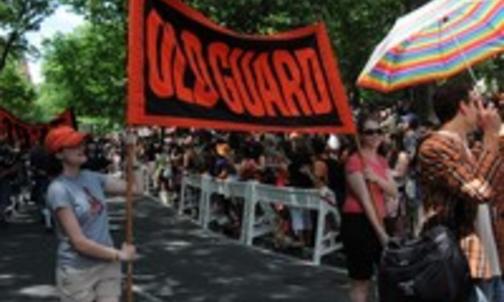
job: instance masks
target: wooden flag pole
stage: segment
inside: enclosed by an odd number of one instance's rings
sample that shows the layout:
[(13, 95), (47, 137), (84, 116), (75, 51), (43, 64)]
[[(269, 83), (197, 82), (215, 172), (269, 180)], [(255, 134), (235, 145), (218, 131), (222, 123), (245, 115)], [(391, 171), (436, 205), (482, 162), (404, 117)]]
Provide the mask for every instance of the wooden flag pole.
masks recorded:
[[(126, 244), (133, 244), (133, 185), (134, 181), (133, 168), (135, 157), (135, 153), (136, 137), (134, 136), (134, 132), (132, 128), (127, 128), (126, 147), (127, 156), (126, 179), (127, 183), (126, 196), (126, 224), (125, 228)], [(125, 25), (125, 44), (126, 48), (125, 61), (125, 72), (128, 76), (129, 58), (129, 37), (130, 23), (129, 16), (131, 0), (125, 0), (124, 4), (124, 8), (126, 20)], [(125, 293), (127, 302), (134, 302), (133, 289), (133, 261), (127, 261), (127, 272)], [(129, 102), (129, 82), (126, 82), (125, 88), (126, 104)]]
[[(126, 180), (127, 180), (126, 201), (126, 240), (127, 244), (133, 244), (133, 186), (135, 178), (133, 174), (133, 170), (135, 151), (135, 139), (133, 131), (130, 128), (127, 133), (127, 164), (126, 171), (127, 175)], [(127, 265), (126, 293), (126, 302), (134, 302), (133, 291), (133, 262), (128, 260)]]

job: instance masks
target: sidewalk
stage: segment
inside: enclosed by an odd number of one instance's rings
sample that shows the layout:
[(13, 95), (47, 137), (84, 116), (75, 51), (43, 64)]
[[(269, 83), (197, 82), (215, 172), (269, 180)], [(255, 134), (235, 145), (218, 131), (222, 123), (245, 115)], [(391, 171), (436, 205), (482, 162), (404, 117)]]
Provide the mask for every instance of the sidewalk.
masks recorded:
[[(344, 275), (328, 268), (310, 266), (298, 261), (257, 249), (245, 247), (231, 240), (204, 231), (187, 220), (178, 218), (173, 211), (150, 199), (146, 199), (136, 204), (134, 225), (135, 231), (135, 241), (142, 257), (135, 263), (134, 272), (136, 301), (215, 302), (257, 302), (278, 301), (347, 302), (348, 281)], [(0, 285), (1, 301), (9, 302), (20, 301), (56, 301), (53, 282), (55, 243), (54, 235), (45, 233), (42, 225), (33, 223), (25, 224), (19, 223), (0, 231)], [(123, 221), (124, 210), (121, 203), (111, 203), (111, 219), (116, 245), (120, 244), (124, 236)]]

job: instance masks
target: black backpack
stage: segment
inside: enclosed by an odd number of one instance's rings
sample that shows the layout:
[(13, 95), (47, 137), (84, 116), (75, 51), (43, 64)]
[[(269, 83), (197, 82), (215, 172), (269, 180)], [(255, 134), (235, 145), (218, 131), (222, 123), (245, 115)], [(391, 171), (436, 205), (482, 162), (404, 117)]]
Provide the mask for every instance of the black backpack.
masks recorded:
[(384, 249), (379, 267), (378, 278), (379, 293), (381, 302), (455, 302), (466, 301), (473, 289), (468, 263), (453, 233), (445, 226), (439, 225), (426, 231), (417, 239), (391, 240)]

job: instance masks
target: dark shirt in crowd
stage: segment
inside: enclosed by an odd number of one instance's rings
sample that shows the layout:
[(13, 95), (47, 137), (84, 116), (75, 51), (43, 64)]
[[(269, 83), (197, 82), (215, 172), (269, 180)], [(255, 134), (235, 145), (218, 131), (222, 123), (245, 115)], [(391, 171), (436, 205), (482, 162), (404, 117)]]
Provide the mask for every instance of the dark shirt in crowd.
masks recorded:
[(86, 169), (97, 172), (106, 172), (107, 168), (110, 164), (110, 161), (103, 155), (99, 153), (97, 154), (92, 154), (88, 155), (88, 157), (87, 162), (83, 165), (83, 169)]
[(221, 156), (217, 156), (211, 174), (216, 177), (220, 175), (225, 175), (227, 176), (236, 174), (236, 171), (233, 166), (229, 159)]
[(310, 167), (311, 163), (309, 159), (309, 155), (305, 154), (295, 154), (292, 158), (291, 165), (290, 163), (288, 167), (289, 179), (289, 186), (293, 187), (302, 188), (314, 188), (314, 183), (310, 175), (307, 174), (306, 171)]
[(328, 186), (335, 194), (338, 205), (341, 207), (345, 199), (346, 193), (346, 186), (345, 171), (344, 164), (333, 158), (329, 158), (325, 161), (328, 168)]
[(41, 146), (34, 146), (29, 155), (30, 163), (34, 177), (47, 177), (49, 168), (50, 164), (50, 157), (46, 150)]
[(156, 155), (162, 152), (162, 147), (159, 143), (155, 143), (153, 144), (148, 144), (146, 152), (146, 158), (148, 162), (154, 162), (156, 159)]
[(3, 178), (5, 180), (12, 176), (12, 173), (6, 173), (8, 170), (13, 168), (16, 163), (16, 154), (12, 148), (8, 145), (4, 143), (0, 143), (0, 182)]

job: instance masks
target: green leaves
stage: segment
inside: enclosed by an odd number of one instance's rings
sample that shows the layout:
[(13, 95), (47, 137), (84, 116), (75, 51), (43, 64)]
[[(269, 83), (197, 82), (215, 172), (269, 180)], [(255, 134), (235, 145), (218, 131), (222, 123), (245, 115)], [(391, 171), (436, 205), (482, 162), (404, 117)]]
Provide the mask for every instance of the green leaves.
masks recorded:
[(383, 38), (399, 16), (405, 13), (404, 1), (398, 0), (343, 0), (333, 1), (329, 0), (313, 1), (257, 0), (188, 0), (190, 5), (201, 10), (217, 22), (239, 32), (257, 34), (270, 34), (293, 29), (323, 20), (326, 24), (334, 48), (337, 54), (343, 79), (349, 92), (357, 92), (355, 81), (375, 46)]
[[(120, 123), (124, 120), (123, 114), (125, 91), (124, 81), (125, 77), (125, 54), (124, 43), (116, 33), (103, 26), (88, 24), (71, 34), (57, 37), (48, 42), (45, 51), (46, 53), (43, 70), (46, 80), (44, 87), (54, 87), (58, 93), (45, 97), (52, 98), (54, 103), (72, 106), (79, 116), (90, 116), (107, 117), (113, 122)], [(48, 89), (42, 91), (48, 93)]]
[(25, 65), (19, 61), (12, 59), (8, 60), (4, 69), (0, 74), (0, 105), (25, 120), (33, 120), (37, 118), (36, 110), (27, 110), (27, 108), (34, 108), (35, 94), (35, 90), (33, 86), (29, 81), (28, 76), (26, 73)]
[(29, 50), (28, 45), (24, 37), (27, 32), (39, 29), (40, 23), (50, 14), (54, 11), (56, 4), (56, 0), (4, 0), (0, 5), (0, 29), (5, 33), (0, 41), (0, 73), (7, 62), (7, 57), (11, 54), (20, 54), (25, 51)]
[[(79, 116), (106, 118), (112, 123), (122, 124), (124, 120), (126, 74), (125, 76), (126, 43), (127, 0), (59, 0), (60, 3), (69, 5), (88, 20), (88, 25), (69, 35), (56, 37), (47, 43), (44, 67), (46, 82), (41, 89), (41, 103), (64, 107), (73, 105)], [(348, 93), (354, 100), (366, 99), (375, 100), (377, 95), (367, 90), (363, 93), (355, 86), (355, 82), (374, 48), (390, 29), (398, 17), (427, 2), (427, 0), (325, 0), (314, 1), (302, 0), (293, 1), (283, 0), (186, 0), (185, 3), (197, 9), (214, 21), (234, 31), (249, 34), (273, 34), (312, 24), (321, 20), (325, 22), (338, 59), (343, 79)], [(0, 21), (6, 9), (0, 2)], [(500, 66), (487, 68), (488, 70), (498, 70)]]
[[(41, 90), (42, 100), (64, 107), (72, 104), (79, 116), (96, 117), (106, 117), (113, 123), (123, 123), (124, 119), (123, 113), (125, 94), (126, 20), (126, 2), (122, 0), (60, 0), (61, 3), (70, 5), (75, 11), (84, 15), (90, 24), (69, 35), (56, 37), (47, 43), (44, 67), (46, 82)], [(325, 21), (339, 59), (343, 78), (349, 91), (356, 91), (355, 80), (375, 45), (381, 39), (397, 17), (403, 13), (403, 5), (401, 0), (342, 0), (298, 1), (276, 0), (187, 0), (187, 4), (199, 10), (214, 21), (235, 31), (250, 34), (273, 34), (312, 24), (321, 20)]]

